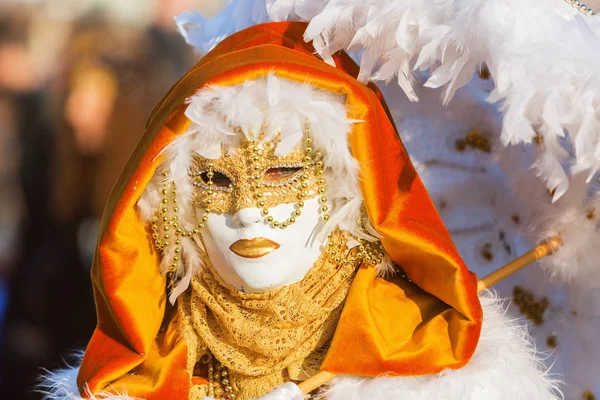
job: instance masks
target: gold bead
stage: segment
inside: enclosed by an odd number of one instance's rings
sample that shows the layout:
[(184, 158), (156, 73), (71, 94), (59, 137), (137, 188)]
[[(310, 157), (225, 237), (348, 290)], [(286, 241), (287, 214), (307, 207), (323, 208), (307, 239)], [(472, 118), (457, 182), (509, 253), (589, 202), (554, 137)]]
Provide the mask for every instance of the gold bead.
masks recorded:
[(292, 217), (290, 217), (288, 221), (290, 222), (288, 223), (292, 223), (292, 224), (296, 222), (296, 218)]
[(323, 214), (323, 218), (326, 222), (327, 221), (330, 219), (330, 216), (326, 214), (324, 216)]
[(282, 230), (283, 229), (284, 229), (288, 227), (288, 226), (287, 222), (283, 222), (283, 224), (282, 222), (280, 226)]
[(179, 212), (179, 208), (177, 207), (176, 206), (173, 210), (175, 211), (173, 212), (177, 212), (175, 213)]
[(255, 194), (256, 197), (260, 199), (261, 198), (263, 197), (263, 194), (259, 192)]
[(259, 207), (263, 207), (265, 205), (264, 200), (263, 202), (262, 200), (258, 202)]
[(207, 222), (208, 220), (208, 216), (206, 215), (205, 214), (202, 218), (203, 223), (204, 222)]
[(193, 231), (194, 234), (199, 234), (200, 232), (201, 231), (197, 228), (194, 228)]
[(207, 199), (206, 204), (209, 205), (213, 204), (213, 200), (209, 199)]
[(205, 224), (204, 223), (200, 223), (199, 225), (198, 223), (198, 228), (201, 229), (205, 227)]
[(300, 216), (301, 214), (301, 210), (295, 210), (294, 213), (296, 216)]
[(305, 205), (303, 201), (299, 201), (297, 204), (299, 208), (303, 208), (304, 206)]
[(177, 256), (175, 256), (174, 255), (173, 260), (177, 262), (178, 261), (181, 259)]
[(212, 190), (208, 190), (207, 193), (210, 197), (211, 196), (214, 194), (214, 191)]
[(321, 209), (322, 212), (324, 213), (328, 211), (328, 207), (326, 206), (322, 206)]
[(305, 143), (308, 145), (312, 144), (312, 140), (309, 136), (307, 139), (306, 137)]
[(318, 150), (315, 154), (315, 155), (317, 158), (321, 158), (322, 157), (322, 153), (319, 151)]
[(322, 178), (318, 180), (318, 184), (321, 186), (325, 185), (325, 183), (326, 183), (324, 179), (322, 179)]
[(267, 219), (268, 224), (269, 223), (272, 223), (274, 220), (275, 219), (271, 216), (270, 215)]
[(175, 244), (179, 246), (180, 244), (181, 246), (181, 241), (180, 240), (176, 240)]
[(323, 167), (324, 165), (323, 161), (317, 161), (316, 164), (317, 167)]
[(175, 270), (176, 269), (178, 268), (178, 263), (173, 263), (172, 266)]
[(273, 221), (272, 223), (274, 227), (278, 227), (280, 226), (280, 222), (276, 221)]
[(214, 176), (214, 172), (210, 171), (208, 172), (207, 173), (207, 177), (209, 178), (213, 178)]
[(312, 147), (306, 147), (305, 150), (306, 153), (308, 154), (312, 153), (313, 150)]
[(267, 217), (269, 213), (268, 209), (262, 209), (261, 211), (261, 215), (266, 217), (266, 215)]
[(323, 204), (327, 202), (327, 197), (323, 196), (321, 196), (319, 200), (319, 202)]

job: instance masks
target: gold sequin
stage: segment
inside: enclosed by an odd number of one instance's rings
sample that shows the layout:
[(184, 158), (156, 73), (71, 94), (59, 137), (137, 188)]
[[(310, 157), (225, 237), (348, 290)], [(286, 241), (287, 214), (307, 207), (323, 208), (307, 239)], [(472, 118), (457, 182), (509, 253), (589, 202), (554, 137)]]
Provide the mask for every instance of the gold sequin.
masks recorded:
[(480, 69), (479, 72), (479, 77), (484, 80), (488, 80), (491, 76), (490, 70), (489, 69), (487, 65), (483, 64)]
[(595, 400), (596, 398), (594, 394), (589, 390), (587, 390), (583, 393), (582, 398), (584, 400)]
[(556, 334), (552, 334), (547, 337), (546, 343), (548, 347), (553, 349), (557, 347), (558, 345), (558, 339)]
[(491, 262), (493, 260), (494, 256), (493, 257), (492, 247), (491, 243), (485, 243), (481, 251), (481, 254), (483, 258), (487, 261)]
[(596, 211), (595, 209), (589, 209), (586, 214), (586, 218), (589, 220), (595, 220), (597, 216)]
[(544, 314), (549, 305), (549, 301), (545, 296), (539, 300), (536, 300), (532, 293), (517, 285), (513, 290), (513, 303), (518, 306), (520, 311), (525, 317), (533, 322), (537, 326), (544, 324)]
[(477, 129), (473, 129), (467, 134), (466, 138), (462, 139), (458, 139), (455, 143), (455, 147), (457, 151), (461, 152), (465, 151), (468, 147), (472, 149), (481, 151), (487, 153), (491, 153), (491, 144), (489, 138), (487, 134), (483, 134)]

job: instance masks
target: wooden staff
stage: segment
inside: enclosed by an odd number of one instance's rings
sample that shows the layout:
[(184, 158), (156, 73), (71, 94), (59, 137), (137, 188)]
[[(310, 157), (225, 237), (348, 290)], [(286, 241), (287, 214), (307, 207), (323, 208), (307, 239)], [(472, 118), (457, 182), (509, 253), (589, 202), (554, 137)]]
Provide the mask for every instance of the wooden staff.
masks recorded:
[[(550, 254), (558, 249), (562, 243), (561, 237), (554, 237), (545, 242), (518, 258), (514, 260), (478, 281), (477, 292), (480, 293), (495, 284), (513, 274), (528, 265)], [(336, 374), (325, 371), (321, 371), (298, 385), (301, 390), (304, 394), (308, 394), (314, 390), (335, 378)]]

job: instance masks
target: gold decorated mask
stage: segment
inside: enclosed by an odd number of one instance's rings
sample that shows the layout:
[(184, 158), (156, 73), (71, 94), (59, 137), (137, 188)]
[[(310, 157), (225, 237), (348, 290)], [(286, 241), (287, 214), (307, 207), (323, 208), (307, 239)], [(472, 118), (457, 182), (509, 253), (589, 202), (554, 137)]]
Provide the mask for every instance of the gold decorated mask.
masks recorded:
[[(275, 154), (278, 139), (261, 144), (244, 140), (236, 151), (229, 153), (225, 152), (219, 159), (208, 159), (198, 155), (194, 157), (191, 178), (196, 189), (194, 198), (196, 205), (206, 209), (205, 219), (210, 212), (234, 214), (241, 209), (255, 207), (260, 208), (267, 222), (274, 227), (284, 228), (292, 224), (301, 215), (305, 200), (320, 196), (323, 218), (328, 219), (325, 193), (326, 189), (323, 168), (322, 154), (312, 149), (312, 140), (308, 135), (304, 141), (304, 146), (299, 145), (289, 153), (281, 156)], [(275, 221), (269, 214), (269, 208), (282, 204), (296, 203), (295, 210), (286, 221)]]

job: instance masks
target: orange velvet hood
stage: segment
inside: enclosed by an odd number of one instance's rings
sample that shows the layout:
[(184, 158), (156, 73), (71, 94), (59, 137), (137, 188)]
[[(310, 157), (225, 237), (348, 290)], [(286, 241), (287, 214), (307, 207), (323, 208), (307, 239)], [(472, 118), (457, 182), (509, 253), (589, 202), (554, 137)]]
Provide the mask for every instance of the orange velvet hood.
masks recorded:
[(257, 25), (229, 37), (208, 54), (176, 84), (153, 111), (143, 136), (115, 187), (105, 210), (92, 275), (97, 307), (98, 325), (85, 354), (77, 380), (81, 391), (87, 386), (90, 392), (126, 392), (131, 396), (149, 399), (188, 399), (191, 378), (186, 370), (187, 346), (177, 335), (177, 324), (167, 311), (166, 278), (159, 273), (159, 255), (154, 251), (148, 228), (136, 211), (136, 204), (160, 162), (159, 154), (164, 147), (185, 130), (189, 122), (183, 114), (186, 98), (205, 85), (232, 85), (264, 76), (273, 71), (282, 78), (304, 82), (308, 79), (318, 88), (346, 96), (350, 118), (365, 121), (354, 126), (349, 138), (352, 153), (361, 166), (360, 180), (365, 207), (372, 225), (382, 236), (382, 243), (393, 260), (402, 268), (408, 279), (378, 278), (373, 267), (361, 266), (353, 283), (329, 351), (322, 366), (325, 371), (364, 376), (433, 374), (448, 368), (460, 368), (469, 361), (476, 348), (481, 328), (482, 312), (476, 292), (476, 279), (466, 268), (400, 141), (383, 99), (374, 85), (365, 86), (355, 79), (359, 69), (345, 53), (337, 53), (334, 58), (336, 66), (330, 66), (315, 56), (313, 47), (301, 40), (306, 24), (292, 22)]

